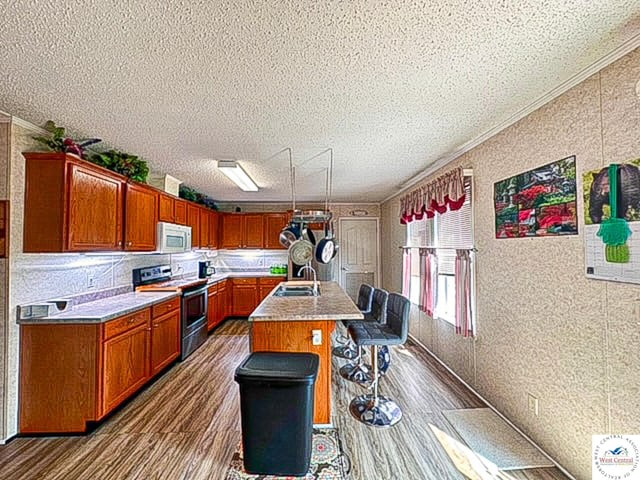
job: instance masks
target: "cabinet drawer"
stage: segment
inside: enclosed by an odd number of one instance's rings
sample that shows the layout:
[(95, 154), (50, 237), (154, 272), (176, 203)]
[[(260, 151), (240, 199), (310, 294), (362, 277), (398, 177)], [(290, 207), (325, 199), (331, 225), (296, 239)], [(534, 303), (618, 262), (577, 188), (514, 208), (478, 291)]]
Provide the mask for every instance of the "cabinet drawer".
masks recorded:
[(217, 284), (213, 284), (208, 287), (208, 294), (218, 293), (218, 284), (216, 283)]
[(248, 277), (246, 278), (233, 278), (232, 281), (233, 285), (257, 285), (257, 278), (253, 277)]
[(284, 276), (280, 277), (260, 277), (258, 280), (260, 285), (263, 286), (275, 286), (285, 280)]
[(107, 322), (104, 326), (104, 330), (103, 339), (106, 340), (132, 329), (140, 325), (148, 322), (150, 318), (150, 308), (145, 309), (120, 318)]
[(176, 297), (156, 305), (152, 306), (152, 318), (156, 318), (174, 310), (178, 309), (180, 305), (180, 297)]

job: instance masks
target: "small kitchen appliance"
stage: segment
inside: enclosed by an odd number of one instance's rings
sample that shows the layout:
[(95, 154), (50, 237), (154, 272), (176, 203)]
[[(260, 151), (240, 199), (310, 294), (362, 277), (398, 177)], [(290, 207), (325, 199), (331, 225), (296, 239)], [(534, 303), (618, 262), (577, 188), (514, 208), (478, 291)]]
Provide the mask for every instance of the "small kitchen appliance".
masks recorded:
[(200, 261), (198, 265), (199, 274), (198, 275), (199, 278), (208, 278), (212, 276), (216, 273), (216, 268), (213, 266), (211, 261)]

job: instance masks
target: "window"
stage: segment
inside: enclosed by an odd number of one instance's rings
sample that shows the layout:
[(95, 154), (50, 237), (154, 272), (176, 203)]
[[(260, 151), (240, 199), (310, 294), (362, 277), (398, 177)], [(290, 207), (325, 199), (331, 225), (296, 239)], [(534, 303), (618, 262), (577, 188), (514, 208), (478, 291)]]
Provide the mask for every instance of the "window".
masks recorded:
[[(436, 289), (436, 295), (435, 316), (455, 324), (455, 264), (456, 254), (455, 249), (473, 248), (472, 213), (472, 200), (471, 177), (465, 177), (465, 187), (466, 197), (464, 205), (458, 211), (447, 211), (444, 215), (437, 214), (432, 218), (408, 223), (407, 234), (407, 246), (420, 247), (435, 247), (438, 261), (438, 279)], [(418, 305), (420, 293), (420, 267), (418, 249), (413, 249), (412, 253), (410, 301)]]

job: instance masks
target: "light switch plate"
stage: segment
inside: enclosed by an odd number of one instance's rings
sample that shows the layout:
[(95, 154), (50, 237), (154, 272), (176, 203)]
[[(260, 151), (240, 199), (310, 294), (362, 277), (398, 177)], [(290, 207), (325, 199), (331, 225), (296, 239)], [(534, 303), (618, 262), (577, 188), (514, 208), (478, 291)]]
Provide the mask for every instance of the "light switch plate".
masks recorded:
[(317, 346), (322, 345), (322, 330), (312, 330), (312, 345)]

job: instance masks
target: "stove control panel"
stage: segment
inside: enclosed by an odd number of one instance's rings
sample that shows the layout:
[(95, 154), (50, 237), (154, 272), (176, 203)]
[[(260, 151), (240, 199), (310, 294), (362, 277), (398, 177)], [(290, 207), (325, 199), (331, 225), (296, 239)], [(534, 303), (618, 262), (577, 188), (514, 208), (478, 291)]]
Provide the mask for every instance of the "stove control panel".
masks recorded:
[(134, 288), (143, 285), (151, 284), (169, 280), (171, 277), (171, 265), (160, 265), (156, 266), (139, 268), (133, 270), (133, 284)]

